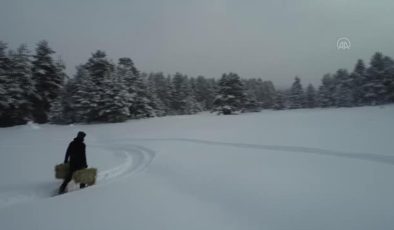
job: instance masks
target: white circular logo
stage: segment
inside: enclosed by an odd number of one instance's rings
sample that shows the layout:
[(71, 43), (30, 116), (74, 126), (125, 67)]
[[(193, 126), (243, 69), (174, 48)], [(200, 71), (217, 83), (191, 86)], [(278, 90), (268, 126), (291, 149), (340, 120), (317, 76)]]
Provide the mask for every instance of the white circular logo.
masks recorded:
[(337, 41), (337, 49), (340, 50), (349, 50), (351, 48), (351, 44), (350, 40), (346, 37), (341, 37), (343, 38), (339, 38)]

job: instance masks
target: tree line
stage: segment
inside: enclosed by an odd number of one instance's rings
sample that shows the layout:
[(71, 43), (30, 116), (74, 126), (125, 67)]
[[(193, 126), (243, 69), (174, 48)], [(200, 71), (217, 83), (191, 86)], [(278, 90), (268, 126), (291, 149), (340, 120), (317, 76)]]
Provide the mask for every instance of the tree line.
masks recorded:
[(40, 123), (54, 123), (58, 124), (104, 122), (120, 122), (132, 119), (160, 116), (194, 114), (203, 111), (212, 111), (221, 114), (231, 114), (245, 112), (255, 112), (265, 109), (291, 109), (325, 107), (344, 107), (385, 104), (394, 102), (394, 63), (393, 59), (380, 53), (374, 53), (368, 66), (361, 60), (357, 61), (354, 70), (350, 73), (344, 69), (339, 69), (336, 73), (323, 75), (321, 85), (316, 89), (311, 83), (304, 89), (299, 77), (295, 77), (294, 83), (288, 90), (277, 90), (271, 81), (242, 78), (235, 73), (225, 73), (219, 80), (202, 76), (192, 77), (179, 73), (168, 75), (161, 73), (143, 73), (138, 70), (131, 59), (127, 57), (119, 58), (116, 63), (109, 59), (104, 51), (99, 50), (93, 53), (87, 61), (77, 66), (76, 76), (70, 77), (65, 73), (65, 66), (62, 60), (53, 58), (54, 52), (45, 40), (38, 42), (33, 55), (25, 44), (14, 50), (8, 49), (7, 44), (0, 41), (0, 127), (24, 124), (29, 121)]

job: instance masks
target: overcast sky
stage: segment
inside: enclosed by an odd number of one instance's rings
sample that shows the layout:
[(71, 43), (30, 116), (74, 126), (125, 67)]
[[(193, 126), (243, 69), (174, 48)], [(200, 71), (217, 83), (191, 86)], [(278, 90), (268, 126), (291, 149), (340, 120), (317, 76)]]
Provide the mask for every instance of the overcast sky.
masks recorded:
[[(308, 83), (319, 84), (323, 74), (342, 68), (352, 69), (357, 59), (361, 58), (368, 62), (371, 55), (377, 50), (394, 58), (394, 0), (388, 0), (152, 0), (0, 0), (0, 39), (8, 43), (11, 48), (15, 48), (22, 43), (27, 43), (32, 50), (39, 40), (46, 39), (50, 45), (64, 60), (69, 74), (75, 73), (75, 65), (85, 62), (96, 49), (104, 50), (113, 61), (122, 56), (131, 57), (139, 69), (146, 72), (161, 71), (167, 73), (181, 72), (190, 76), (220, 77), (223, 72), (235, 72), (244, 77), (260, 77), (266, 80), (271, 80), (279, 87), (289, 87), (296, 74), (300, 77), (304, 85)], [(351, 42), (351, 50), (338, 50), (336, 44), (339, 37), (348, 37)]]

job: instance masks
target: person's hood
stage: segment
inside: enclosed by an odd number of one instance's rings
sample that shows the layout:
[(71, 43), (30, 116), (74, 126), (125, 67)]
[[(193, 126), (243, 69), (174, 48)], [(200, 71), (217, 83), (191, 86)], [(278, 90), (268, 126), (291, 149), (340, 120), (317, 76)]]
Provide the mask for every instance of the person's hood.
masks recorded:
[(82, 143), (84, 140), (84, 138), (78, 137), (77, 137), (73, 139), (75, 140), (73, 141), (80, 142)]

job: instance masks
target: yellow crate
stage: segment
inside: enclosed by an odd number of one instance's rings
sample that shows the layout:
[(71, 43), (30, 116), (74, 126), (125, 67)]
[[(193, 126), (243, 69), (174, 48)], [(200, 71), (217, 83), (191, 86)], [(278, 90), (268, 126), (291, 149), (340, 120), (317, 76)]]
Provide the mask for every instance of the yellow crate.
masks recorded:
[(59, 164), (55, 166), (55, 178), (58, 179), (65, 179), (69, 172), (70, 168), (70, 167), (68, 163), (64, 164), (63, 162), (63, 164)]
[(95, 184), (97, 175), (97, 169), (95, 168), (89, 168), (85, 169), (77, 170), (77, 171), (73, 173), (73, 179), (76, 183), (80, 183), (84, 184), (91, 185)]

